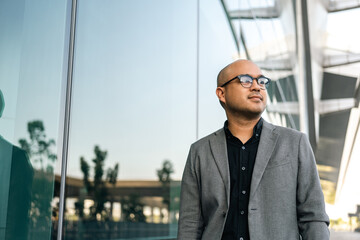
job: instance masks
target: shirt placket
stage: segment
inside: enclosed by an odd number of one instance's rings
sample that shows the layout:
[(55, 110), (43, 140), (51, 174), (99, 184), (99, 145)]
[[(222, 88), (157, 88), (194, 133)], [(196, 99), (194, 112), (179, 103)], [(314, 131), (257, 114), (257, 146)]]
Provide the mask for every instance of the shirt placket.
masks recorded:
[(245, 207), (246, 203), (246, 193), (247, 195), (246, 188), (246, 184), (247, 184), (246, 180), (248, 168), (248, 162), (246, 159), (247, 150), (245, 145), (242, 144), (241, 148), (240, 149), (240, 156), (239, 173), (239, 187), (238, 191), (239, 215), (239, 220), (240, 218), (238, 229), (238, 239), (241, 240), (245, 240), (245, 233), (241, 232), (240, 232), (242, 228), (241, 229), (240, 224), (243, 224), (246, 220), (247, 215)]

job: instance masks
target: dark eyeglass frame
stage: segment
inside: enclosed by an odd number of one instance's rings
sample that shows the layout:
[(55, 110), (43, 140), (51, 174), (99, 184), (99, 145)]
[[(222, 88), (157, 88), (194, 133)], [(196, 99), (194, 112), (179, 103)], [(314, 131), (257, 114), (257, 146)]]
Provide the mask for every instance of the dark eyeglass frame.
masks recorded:
[[(254, 80), (256, 80), (258, 85), (259, 85), (260, 89), (264, 90), (267, 89), (271, 81), (271, 79), (266, 77), (262, 75), (258, 77), (255, 78), (251, 76), (248, 74), (241, 74), (243, 75), (239, 75), (229, 80), (222, 85), (220, 86), (223, 87), (227, 85), (227, 84), (236, 79), (239, 79), (241, 85), (245, 88), (251, 88)], [(252, 79), (251, 85), (247, 87), (243, 85), (241, 78), (245, 76), (250, 77), (250, 79)], [(264, 85), (265, 87), (259, 84), (258, 79), (260, 78), (264, 78), (269, 81)]]

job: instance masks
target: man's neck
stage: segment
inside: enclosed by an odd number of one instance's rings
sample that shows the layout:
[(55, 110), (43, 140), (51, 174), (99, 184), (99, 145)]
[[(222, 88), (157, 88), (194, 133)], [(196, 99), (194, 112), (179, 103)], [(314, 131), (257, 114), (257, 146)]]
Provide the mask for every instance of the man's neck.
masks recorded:
[(260, 115), (258, 118), (251, 119), (231, 118), (228, 117), (228, 127), (233, 136), (237, 137), (241, 142), (245, 144), (252, 136), (253, 134), (253, 130), (255, 126), (261, 117)]

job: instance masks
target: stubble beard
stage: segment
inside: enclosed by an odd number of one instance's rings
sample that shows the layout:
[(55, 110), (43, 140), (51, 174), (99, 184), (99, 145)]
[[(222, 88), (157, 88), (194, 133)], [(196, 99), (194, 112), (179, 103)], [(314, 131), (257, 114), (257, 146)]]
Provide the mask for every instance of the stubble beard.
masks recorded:
[(243, 106), (239, 106), (227, 105), (226, 111), (227, 115), (231, 114), (230, 115), (236, 118), (241, 118), (245, 119), (252, 120), (260, 118), (266, 107), (266, 103), (265, 102), (265, 107), (262, 109), (252, 109), (249, 107)]

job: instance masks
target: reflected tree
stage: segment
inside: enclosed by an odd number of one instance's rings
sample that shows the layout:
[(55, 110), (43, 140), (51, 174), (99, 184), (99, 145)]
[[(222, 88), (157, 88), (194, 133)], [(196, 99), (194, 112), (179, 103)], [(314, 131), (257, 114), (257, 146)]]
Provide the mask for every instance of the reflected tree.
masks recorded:
[(164, 160), (161, 167), (162, 168), (157, 170), (157, 174), (158, 178), (162, 185), (163, 193), (163, 203), (167, 205), (169, 208), (170, 200), (170, 184), (172, 179), (171, 178), (171, 174), (174, 173), (173, 165), (170, 160)]
[(124, 216), (124, 220), (128, 222), (144, 222), (146, 221), (146, 217), (143, 212), (144, 205), (140, 200), (138, 195), (133, 194), (126, 198), (121, 201), (122, 209)]
[(119, 166), (119, 165), (117, 162), (112, 170), (112, 168), (108, 168), (107, 173), (107, 177), (106, 177), (108, 182), (112, 184), (114, 187), (116, 184), (118, 174)]
[(49, 229), (51, 228), (51, 218), (52, 214), (51, 209), (51, 202), (53, 197), (54, 187), (54, 164), (57, 158), (56, 154), (54, 152), (53, 147), (55, 147), (55, 141), (52, 139), (47, 139), (45, 132), (45, 127), (42, 120), (36, 120), (28, 122), (27, 127), (29, 138), (19, 139), (19, 143), (22, 149), (26, 152), (30, 159), (34, 168), (35, 168), (32, 189), (30, 216), (30, 227), (35, 234), (40, 234), (34, 238), (47, 237), (41, 235), (42, 233), (47, 234)]
[[(90, 173), (91, 167), (84, 157), (80, 157), (80, 167), (83, 174), (83, 180), (85, 189), (87, 193), (86, 195), (91, 195), (94, 201), (94, 205), (90, 209), (90, 220), (94, 220), (98, 218), (104, 219), (108, 218), (110, 214), (105, 210), (105, 202), (109, 200), (106, 184), (107, 182), (115, 185), (118, 173), (119, 167), (118, 162), (114, 167), (107, 170), (107, 174), (104, 178), (104, 168), (105, 162), (107, 155), (107, 151), (101, 150), (99, 146), (96, 145), (94, 148), (94, 153), (95, 157), (92, 159), (93, 165), (93, 181), (90, 181)], [(83, 212), (84, 208), (84, 198), (80, 198), (78, 202), (75, 204), (76, 212), (78, 213), (79, 217), (83, 218), (84, 216)]]
[[(113, 187), (114, 188), (116, 187), (117, 177), (118, 175), (119, 165), (117, 162), (114, 167), (115, 168), (108, 168), (107, 173), (106, 179)], [(114, 202), (114, 198), (111, 194), (110, 196), (110, 209), (109, 218), (112, 219), (113, 205)]]
[[(56, 154), (53, 151), (52, 146), (55, 146), (55, 140), (51, 139), (47, 140), (46, 137), (44, 123), (40, 120), (35, 120), (27, 123), (27, 129), (29, 136), (30, 140), (24, 139), (19, 139), (19, 143), (22, 149), (26, 151), (33, 164), (40, 164), (40, 170), (52, 173), (53, 171), (53, 165), (57, 158)], [(45, 162), (47, 163), (46, 167), (44, 166)]]

